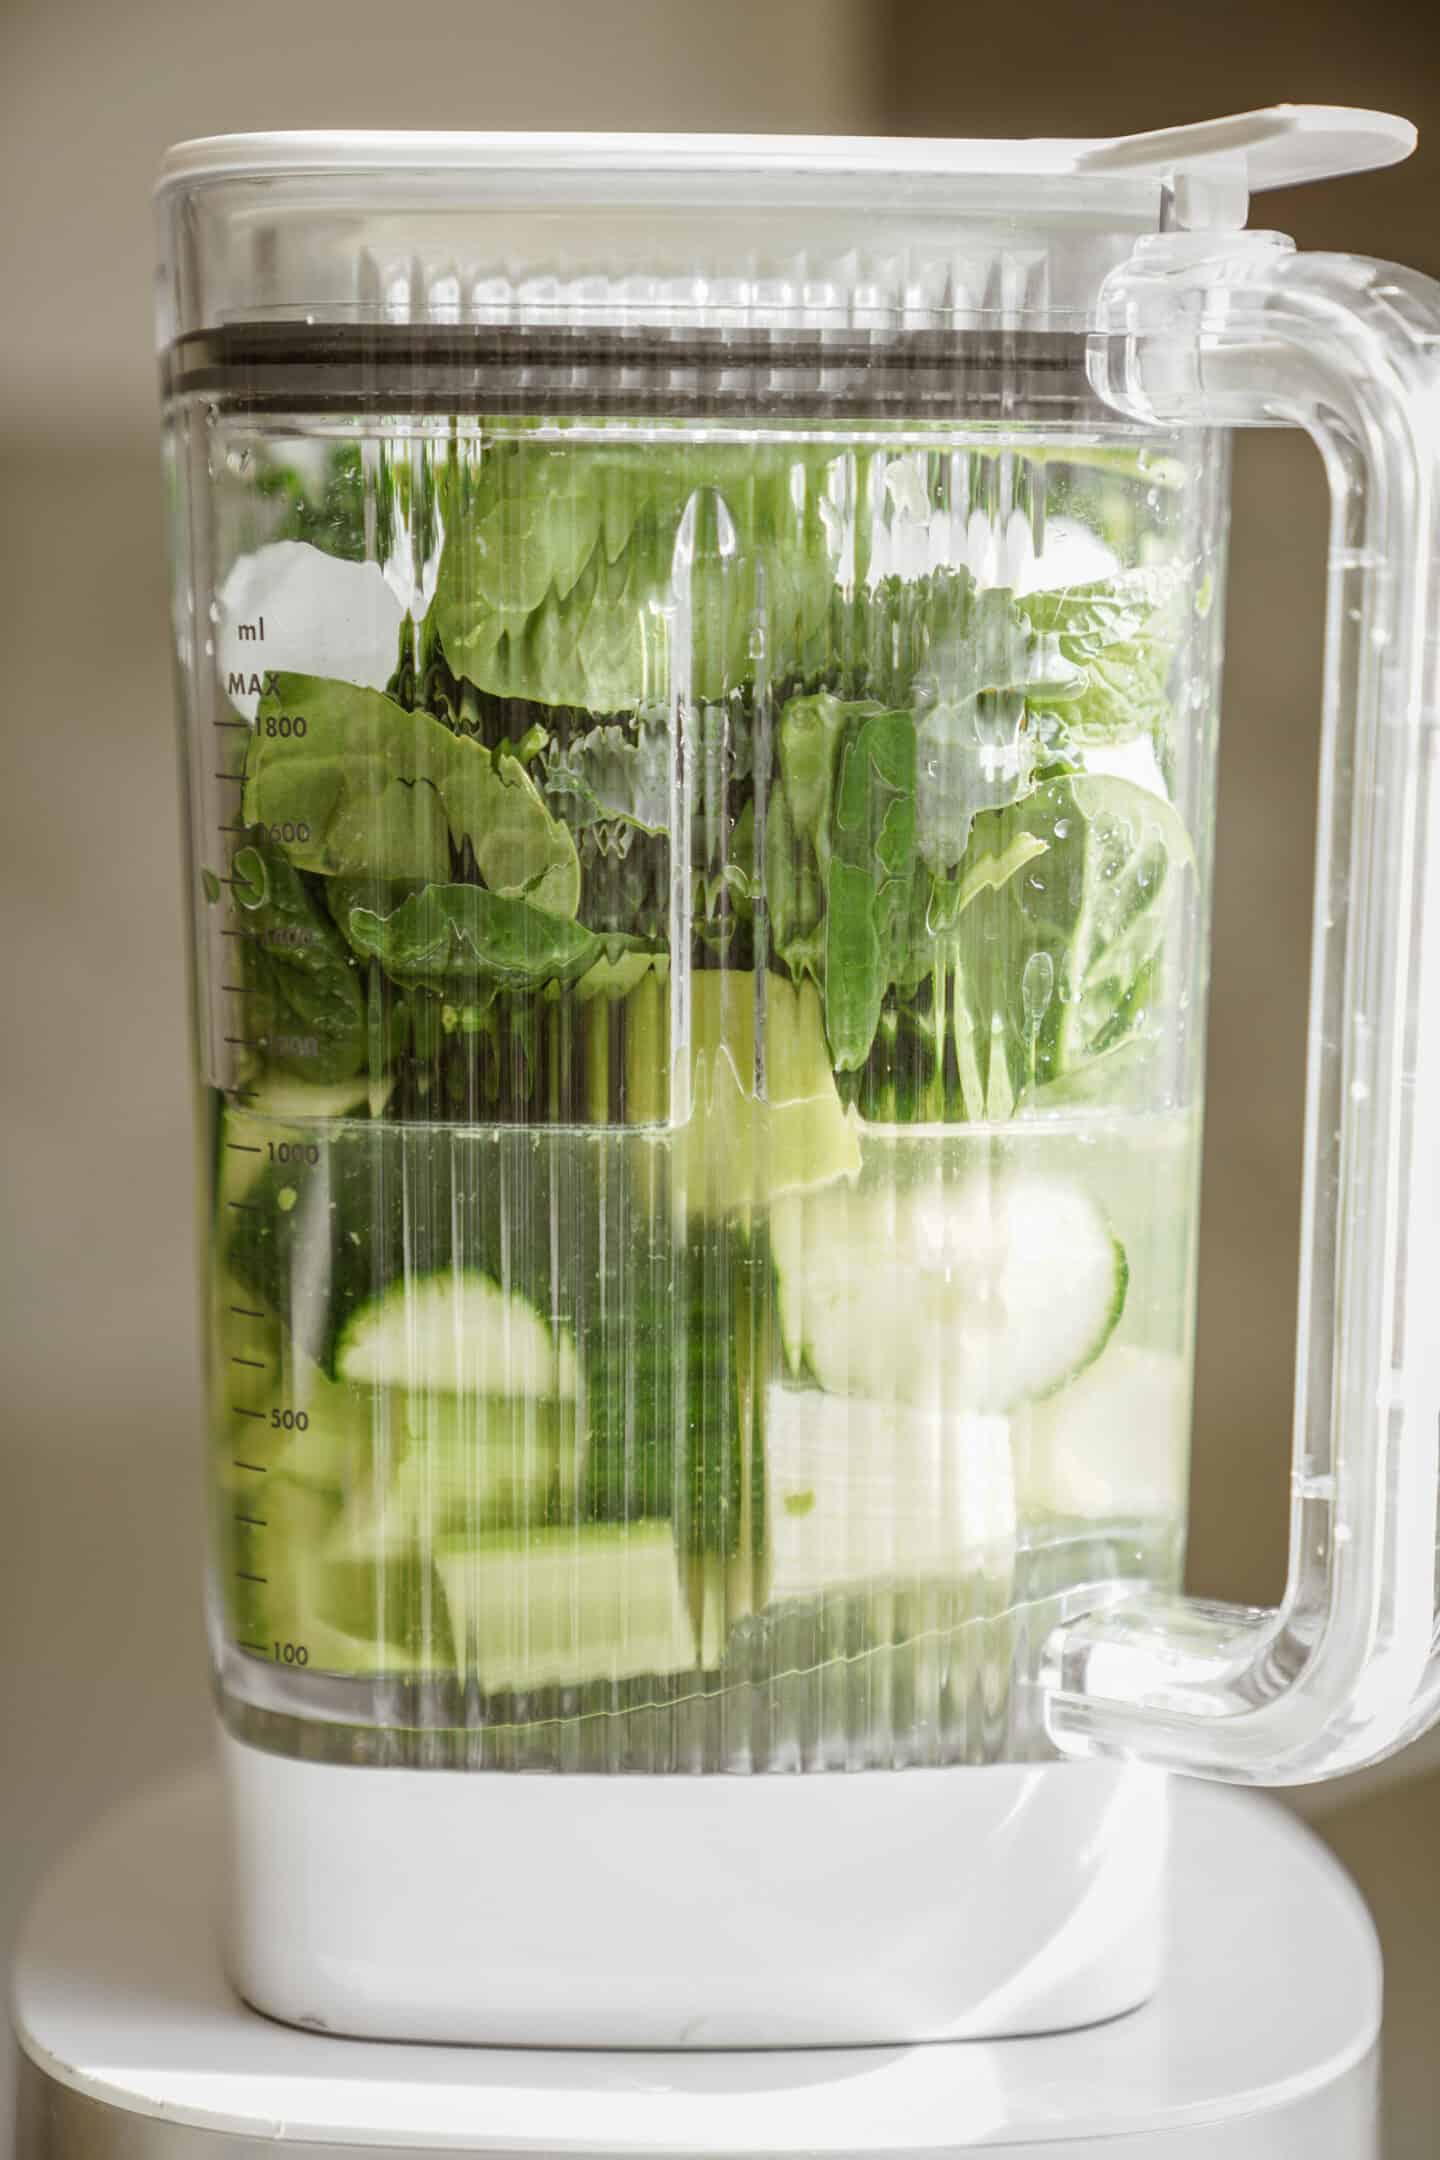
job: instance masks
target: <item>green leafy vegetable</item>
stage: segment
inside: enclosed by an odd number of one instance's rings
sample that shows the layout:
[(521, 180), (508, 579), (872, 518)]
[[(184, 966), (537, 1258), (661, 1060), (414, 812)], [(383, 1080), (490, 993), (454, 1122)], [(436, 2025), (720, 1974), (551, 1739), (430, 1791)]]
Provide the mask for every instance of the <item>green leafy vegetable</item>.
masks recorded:
[(543, 760), (546, 797), (574, 830), (618, 818), (654, 835), (668, 829), (671, 815), (670, 801), (672, 757), (668, 728), (640, 723), (632, 727), (610, 724), (572, 735), (566, 742), (552, 744)]
[(443, 990), (459, 984), (477, 985), (491, 992), (500, 989), (531, 991), (551, 982), (570, 982), (582, 975), (602, 955), (601, 939), (574, 920), (546, 913), (524, 900), (508, 897), (468, 884), (429, 885), (386, 917), (362, 907), (350, 911), (349, 938), (357, 953), (376, 959), (393, 981)]
[[(248, 845), (237, 850), (233, 866), (233, 892), (245, 928), (246, 1026), (264, 1045), (269, 1067), (321, 1082), (345, 1080), (365, 1068), (368, 1054), (365, 987), (348, 949), (303, 880), (279, 848)], [(305, 1044), (303, 1051), (285, 1048), (291, 1042)]]
[(947, 944), (953, 1033), (965, 1116), (1005, 1114), (1027, 1092), (1073, 1083), (1084, 1069), (1126, 1047), (1134, 1055), (1156, 1039), (1161, 1021), (1154, 997), (1175, 882), (1194, 861), (1183, 825), (1166, 800), (1128, 782), (1075, 775), (1048, 780), (1021, 806), (977, 818), (976, 840), (988, 862), (1014, 864), (1011, 875), (975, 895)]
[(293, 465), (273, 466), (258, 477), (257, 492), (283, 505), (282, 517), (272, 537), (309, 543), (336, 557), (357, 561), (366, 560), (364, 473), (359, 445), (344, 444), (330, 451), (321, 474), (311, 481)]
[(448, 477), (447, 534), (432, 614), (447, 657), (456, 670), (492, 693), (605, 714), (663, 704), (672, 686), (672, 649), (691, 698), (713, 698), (751, 676), (750, 642), (762, 592), (769, 639), (781, 662), (800, 670), (820, 659), (835, 581), (834, 557), (821, 507), (824, 454), (810, 448), (685, 445), (674, 449), (576, 441), (554, 436), (488, 441), (473, 460), (457, 460)]
[(1018, 606), (1037, 636), (1052, 640), (1072, 671), (1069, 683), (1059, 680), (1030, 694), (1032, 710), (1054, 716), (1075, 743), (1112, 742), (1161, 733), (1168, 716), (1167, 681), (1174, 643), (1166, 582), (1153, 575), (1132, 573), (1112, 581), (1026, 595)]
[(408, 711), (381, 693), (325, 679), (281, 673), (260, 703), (246, 779), (244, 817), (275, 835), (296, 868), (326, 874), (441, 881), (450, 875), (453, 853), (469, 843), (481, 876), (494, 892), (527, 897), (545, 911), (573, 917), (579, 902), (579, 863), (568, 827), (552, 816), (520, 760), (457, 736), (426, 712)]
[(825, 1027), (838, 1071), (854, 1070), (863, 1064), (873, 1041), (885, 992), (901, 971), (909, 935), (916, 867), (916, 737), (913, 716), (902, 712), (866, 714), (843, 748), (834, 811), (829, 865), (825, 985)]

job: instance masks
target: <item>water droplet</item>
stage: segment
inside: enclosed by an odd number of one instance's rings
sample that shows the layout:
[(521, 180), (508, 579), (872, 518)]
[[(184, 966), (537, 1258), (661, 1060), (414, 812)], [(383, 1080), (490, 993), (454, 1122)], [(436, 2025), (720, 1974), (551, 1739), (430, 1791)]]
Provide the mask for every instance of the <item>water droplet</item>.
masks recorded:
[(1021, 981), (1022, 1003), (1028, 1026), (1032, 1029), (1037, 1028), (1052, 1000), (1054, 992), (1054, 964), (1049, 952), (1038, 951), (1031, 954), (1024, 966)]
[(252, 461), (252, 453), (247, 447), (233, 446), (227, 451), (226, 464), (229, 471), (236, 476), (242, 476), (248, 472)]

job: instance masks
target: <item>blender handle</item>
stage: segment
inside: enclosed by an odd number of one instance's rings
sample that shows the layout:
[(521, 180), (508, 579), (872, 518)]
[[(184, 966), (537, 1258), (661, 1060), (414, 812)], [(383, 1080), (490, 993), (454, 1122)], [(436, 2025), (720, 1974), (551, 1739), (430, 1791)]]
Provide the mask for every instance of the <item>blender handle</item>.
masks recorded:
[(1331, 490), (1320, 807), (1312, 961), (1289, 1572), (1283, 1603), (1272, 1613), (1179, 1599), (1132, 1598), (1062, 1626), (1049, 1642), (1042, 1674), (1048, 1730), (1063, 1753), (1127, 1753), (1178, 1771), (1253, 1783), (1305, 1782), (1371, 1762), (1403, 1745), (1440, 1716), (1440, 1639), (1437, 1635), (1437, 1501), (1440, 1497), (1440, 285), (1402, 268), (1342, 256), (1298, 254), (1276, 234), (1174, 234), (1151, 238), (1107, 282), (1089, 364), (1096, 390), (1127, 416), (1167, 426), (1302, 425), (1320, 448)]

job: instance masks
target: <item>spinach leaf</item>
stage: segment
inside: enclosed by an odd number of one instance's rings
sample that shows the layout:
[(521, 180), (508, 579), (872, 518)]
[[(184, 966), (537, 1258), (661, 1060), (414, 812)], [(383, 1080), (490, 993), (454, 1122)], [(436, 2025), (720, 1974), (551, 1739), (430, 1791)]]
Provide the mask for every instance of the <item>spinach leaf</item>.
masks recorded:
[(1010, 875), (974, 892), (944, 946), (950, 1021), (965, 1116), (1006, 1117), (1021, 1099), (1056, 1099), (1083, 1082), (1088, 1068), (1122, 1050), (1137, 1059), (1158, 1040), (1162, 1021), (1157, 1002), (1160, 964), (1179, 879), (1194, 861), (1185, 827), (1168, 801), (1130, 782), (1075, 774), (1048, 778), (1024, 803), (977, 817), (971, 880), (983, 864), (1010, 865)]
[(477, 458), (456, 460), (445, 481), (447, 535), (431, 616), (452, 666), (487, 692), (603, 714), (665, 704), (671, 691), (672, 641), (683, 660), (690, 698), (709, 699), (752, 678), (751, 635), (762, 598), (772, 667), (818, 665), (835, 587), (835, 556), (826, 519), (823, 474), (832, 457), (824, 449), (717, 444), (637, 445), (521, 436), (484, 444)]
[(1174, 627), (1169, 619), (1174, 596), (1156, 573), (1132, 572), (1100, 583), (1028, 594), (1017, 605), (1036, 636), (1050, 640), (1073, 672), (1069, 684), (1059, 680), (1030, 694), (1032, 711), (1053, 714), (1076, 743), (1113, 742), (1162, 733), (1169, 717), (1167, 679), (1174, 646)]
[(393, 982), (445, 992), (533, 991), (553, 982), (567, 983), (583, 975), (604, 952), (604, 941), (575, 921), (545, 912), (522, 899), (504, 896), (470, 884), (431, 884), (386, 917), (360, 906), (350, 911), (349, 938), (356, 952), (376, 960)]
[(309, 543), (336, 557), (356, 561), (367, 560), (365, 525), (365, 487), (361, 453), (358, 444), (337, 445), (326, 457), (322, 475), (310, 480), (293, 465), (271, 466), (256, 479), (256, 493), (284, 505), (281, 520), (271, 537)]
[(825, 1025), (837, 1070), (854, 1070), (863, 1064), (873, 1041), (885, 993), (902, 968), (908, 944), (916, 874), (916, 732), (912, 714), (884, 712), (865, 715), (843, 747), (835, 796), (827, 892), (825, 975)]
[[(232, 891), (246, 931), (245, 957), (247, 1030), (265, 1042), (268, 1066), (319, 1082), (347, 1080), (366, 1067), (368, 1053), (365, 985), (344, 942), (296, 870), (277, 847), (246, 845), (236, 851)], [(298, 1037), (315, 1044), (314, 1054), (290, 1055), (276, 1046)]]
[(854, 722), (883, 709), (872, 700), (849, 701), (823, 692), (790, 699), (783, 710), (779, 731), (779, 761), (790, 822), (796, 837), (808, 843), (822, 875), (829, 867), (831, 815), (841, 743)]
[(653, 835), (668, 830), (671, 814), (670, 798), (672, 757), (669, 731), (665, 726), (637, 723), (634, 727), (606, 724), (572, 735), (566, 742), (551, 742), (543, 761), (545, 794), (573, 830), (619, 818)]
[(453, 733), (426, 712), (406, 710), (381, 693), (322, 678), (281, 673), (260, 703), (247, 771), (243, 813), (247, 823), (261, 825), (297, 868), (329, 875), (436, 881), (449, 877), (453, 855), (469, 840), (480, 875), (496, 893), (527, 896), (542, 910), (573, 917), (579, 902), (579, 863), (567, 826), (551, 816), (525, 767), (511, 754), (490, 751)]

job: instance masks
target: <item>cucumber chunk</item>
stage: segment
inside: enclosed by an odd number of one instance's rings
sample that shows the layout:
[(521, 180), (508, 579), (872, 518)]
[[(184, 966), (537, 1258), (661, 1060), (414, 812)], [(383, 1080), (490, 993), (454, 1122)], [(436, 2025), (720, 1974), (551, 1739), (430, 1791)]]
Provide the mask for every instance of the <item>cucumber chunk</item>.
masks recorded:
[(831, 1590), (977, 1577), (1009, 1587), (1016, 1544), (1016, 1501), (1009, 1420), (996, 1414), (919, 1411), (777, 1384), (767, 1392), (766, 1419), (771, 1599), (803, 1598)]
[[(690, 1109), (685, 1124), (676, 1127), (673, 1176), (689, 1218), (710, 1221), (749, 1214), (777, 1194), (814, 1190), (860, 1169), (859, 1137), (837, 1091), (818, 995), (813, 986), (739, 969), (696, 970), (690, 978)], [(633, 1119), (664, 1120), (663, 1071), (636, 1069), (642, 1056), (658, 1067), (668, 1038), (668, 1016), (659, 1009), (665, 988), (654, 978), (635, 1002), (636, 1023), (628, 1039), (627, 1097)], [(760, 1090), (756, 1040), (757, 995), (762, 1002), (763, 1096)]]
[(295, 1640), (305, 1645), (310, 1666), (344, 1674), (449, 1672), (454, 1669), (454, 1649), (446, 1605), (434, 1567), (413, 1545), (383, 1557), (352, 1549), (348, 1530), (342, 1525), (338, 1532), (295, 1566)]
[(526, 1399), (406, 1397), (391, 1396), (393, 1466), (383, 1484), (358, 1497), (335, 1548), (353, 1557), (384, 1558), (497, 1529), (562, 1518), (573, 1508), (577, 1462), (576, 1413), (573, 1405)]
[(554, 1330), (529, 1301), (476, 1270), (447, 1270), (421, 1279), (400, 1281), (352, 1310), (337, 1335), (336, 1372), (347, 1381), (459, 1396), (489, 1395), (574, 1400), (578, 1383), (574, 1344), (562, 1330)]
[(246, 1089), (243, 1104), (233, 1115), (282, 1123), (301, 1123), (380, 1114), (393, 1087), (393, 1079), (381, 1079), (378, 1089), (367, 1073), (341, 1081), (324, 1083), (302, 1080), (277, 1072), (265, 1072)]
[(697, 1664), (697, 1639), (681, 1581), (674, 1529), (667, 1523), (639, 1522), (478, 1540), (437, 1550), (437, 1564), (448, 1604), (451, 1629), (463, 1667), (474, 1670), (485, 1693), (529, 1690), (684, 1671)]
[(1190, 1375), (1183, 1358), (1116, 1342), (1067, 1388), (1026, 1408), (1015, 1420), (1016, 1472), (1022, 1513), (1043, 1518), (1180, 1520), (1186, 1502), (1190, 1413)]
[(781, 1335), (792, 1371), (807, 1368), (825, 1391), (935, 1411), (1004, 1412), (1062, 1386), (1099, 1356), (1121, 1315), (1128, 1283), (1125, 1255), (1098, 1206), (1079, 1182), (1018, 1172), (971, 1170), (958, 1177), (935, 1177), (903, 1189), (844, 1185), (776, 1204), (771, 1217)]

